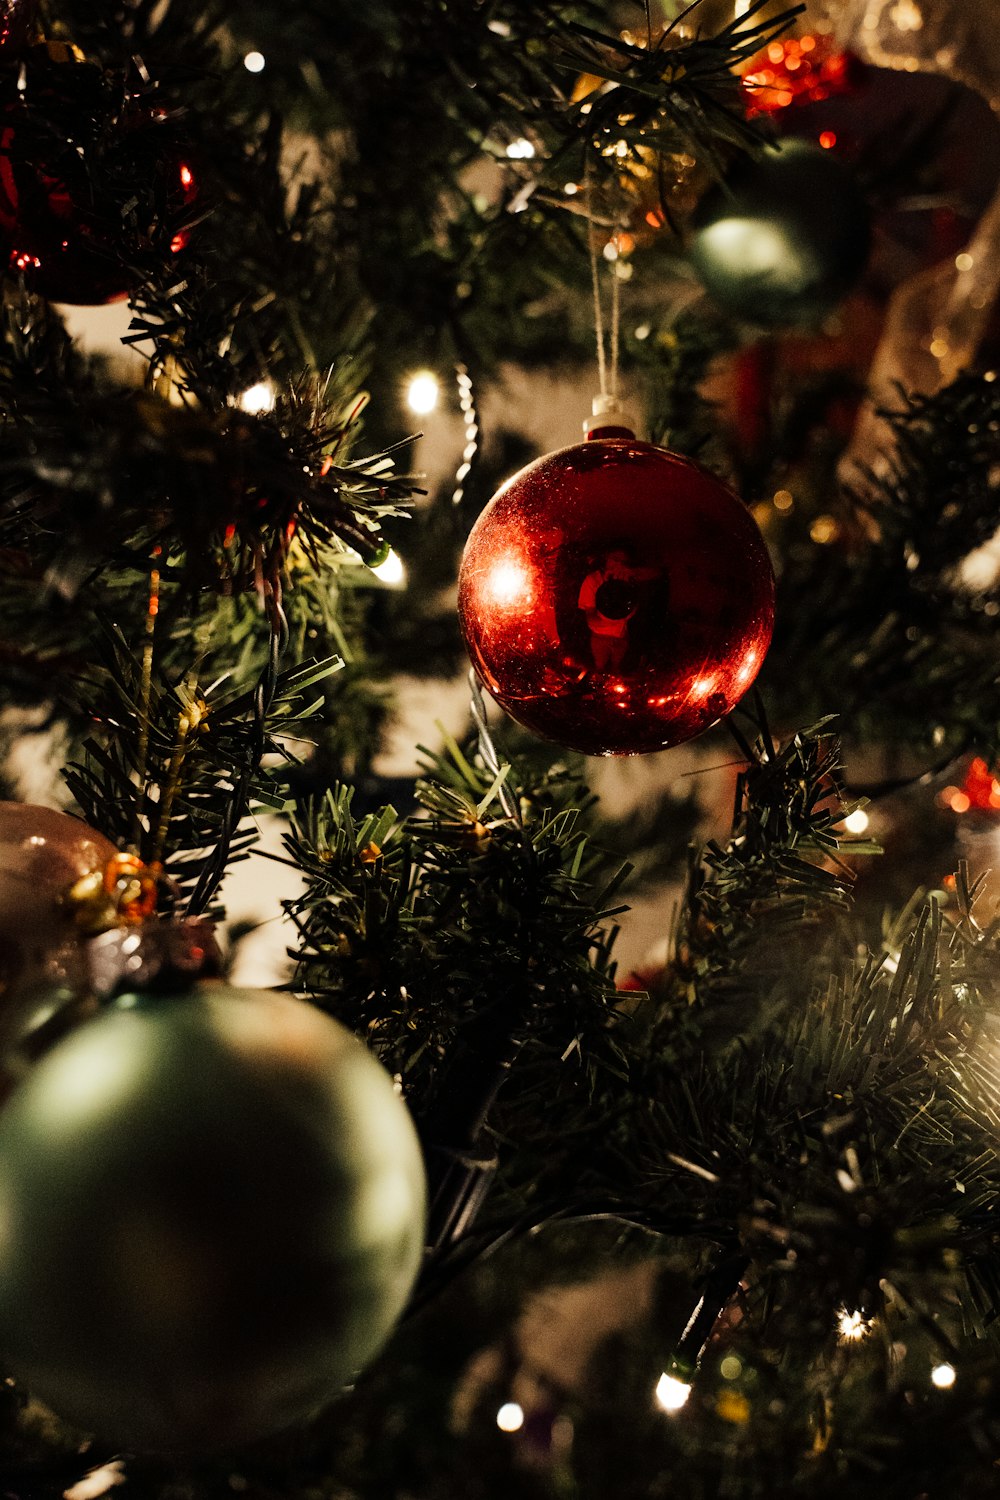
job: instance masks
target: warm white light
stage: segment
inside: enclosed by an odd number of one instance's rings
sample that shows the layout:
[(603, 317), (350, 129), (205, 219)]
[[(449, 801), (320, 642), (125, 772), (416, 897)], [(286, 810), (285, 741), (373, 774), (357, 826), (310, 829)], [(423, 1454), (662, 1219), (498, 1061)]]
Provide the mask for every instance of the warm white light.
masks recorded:
[(753, 677), (759, 665), (759, 653), (752, 647), (746, 654), (736, 674), (736, 682), (742, 686), (749, 683)]
[(63, 1492), (63, 1500), (98, 1500), (109, 1493), (111, 1489), (124, 1483), (126, 1479), (124, 1464), (118, 1459), (108, 1464), (90, 1471), (79, 1481)]
[(686, 1403), (691, 1393), (691, 1385), (665, 1372), (660, 1377), (655, 1390), (656, 1401), (665, 1412), (672, 1412), (679, 1411)]
[(263, 54), (258, 51), (252, 51), (244, 56), (244, 65), (247, 70), (252, 73), (259, 73), (263, 71), (266, 65), (266, 60)]
[(514, 1402), (509, 1402), (501, 1406), (497, 1413), (496, 1420), (497, 1425), (500, 1430), (507, 1433), (513, 1433), (520, 1430), (524, 1422), (524, 1412), (520, 1405)]
[(949, 1389), (954, 1385), (957, 1377), (954, 1367), (946, 1362), (935, 1367), (931, 1373), (932, 1384), (939, 1389)]
[(406, 576), (405, 566), (401, 557), (391, 549), (383, 562), (371, 568), (371, 572), (384, 583), (391, 586), (398, 586), (404, 583)]
[(865, 1337), (869, 1331), (869, 1323), (862, 1313), (858, 1311), (850, 1311), (846, 1308), (842, 1308), (838, 1314), (838, 1330), (842, 1339), (846, 1341), (859, 1341)]
[(415, 415), (427, 415), (434, 411), (437, 405), (439, 396), (439, 382), (433, 372), (427, 370), (419, 372), (412, 377), (408, 385), (406, 397), (408, 407)]
[(272, 410), (275, 404), (275, 394), (273, 386), (268, 381), (261, 381), (248, 388), (238, 397), (238, 404), (242, 410), (250, 414), (258, 414)]
[(534, 157), (536, 153), (534, 145), (525, 138), (520, 138), (511, 142), (506, 149), (506, 156), (511, 159), (529, 159)]
[(869, 817), (865, 810), (859, 808), (844, 819), (844, 827), (850, 834), (860, 834), (865, 832), (869, 825)]
[(531, 600), (529, 588), (530, 578), (526, 568), (517, 560), (508, 558), (499, 560), (491, 569), (485, 584), (485, 590), (496, 605), (508, 607), (520, 602), (530, 604)]
[(715, 221), (700, 233), (709, 257), (723, 274), (751, 276), (768, 274), (780, 269), (789, 281), (793, 276), (801, 279), (811, 268), (805, 265), (806, 255), (779, 230), (757, 219), (733, 216)]

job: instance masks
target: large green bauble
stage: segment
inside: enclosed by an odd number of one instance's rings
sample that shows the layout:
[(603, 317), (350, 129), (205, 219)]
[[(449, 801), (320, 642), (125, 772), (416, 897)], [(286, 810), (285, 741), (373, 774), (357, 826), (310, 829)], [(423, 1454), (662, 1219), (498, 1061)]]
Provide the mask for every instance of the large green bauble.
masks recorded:
[(850, 169), (828, 151), (800, 141), (786, 140), (778, 147), (769, 147), (761, 159), (742, 161), (722, 184), (708, 191), (695, 211), (690, 256), (702, 283), (720, 308), (748, 322), (775, 327), (818, 323), (859, 279), (870, 250), (871, 224), (869, 206)]
[(385, 1071), (349, 1032), (311, 1006), (276, 993), (202, 985), (167, 995), (126, 996), (57, 1045), (15, 1091), (0, 1119), (0, 1360), (60, 1417), (137, 1450), (191, 1453), (234, 1448), (314, 1415), (378, 1352), (407, 1300), (421, 1259), (426, 1185), (421, 1152), (408, 1112)]

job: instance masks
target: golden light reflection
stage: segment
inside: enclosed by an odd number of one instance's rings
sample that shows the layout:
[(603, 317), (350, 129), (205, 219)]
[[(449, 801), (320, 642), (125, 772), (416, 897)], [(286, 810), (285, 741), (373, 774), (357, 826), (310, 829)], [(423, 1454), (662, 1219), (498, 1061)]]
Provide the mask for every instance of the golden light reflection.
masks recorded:
[(845, 1307), (840, 1309), (837, 1318), (837, 1327), (841, 1340), (848, 1342), (857, 1342), (863, 1340), (871, 1330), (871, 1323), (859, 1310), (850, 1310)]
[(700, 676), (693, 680), (689, 696), (689, 701), (697, 702), (707, 698), (717, 687), (719, 682), (719, 674)]
[(681, 1410), (688, 1400), (692, 1389), (690, 1384), (664, 1372), (660, 1377), (655, 1390), (655, 1400), (663, 1411), (671, 1413)]
[(740, 686), (747, 684), (752, 680), (758, 668), (760, 661), (760, 653), (754, 649), (750, 649), (746, 654), (741, 665), (735, 675), (736, 681)]

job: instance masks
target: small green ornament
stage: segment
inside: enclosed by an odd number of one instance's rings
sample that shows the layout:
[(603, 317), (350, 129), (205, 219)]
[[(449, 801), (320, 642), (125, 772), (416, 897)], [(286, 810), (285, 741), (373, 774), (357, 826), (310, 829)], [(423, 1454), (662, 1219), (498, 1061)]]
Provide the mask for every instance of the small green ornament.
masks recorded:
[(700, 280), (719, 307), (744, 321), (770, 327), (816, 324), (823, 318), (857, 281), (865, 267), (871, 243), (871, 218), (868, 204), (850, 169), (828, 151), (801, 141), (786, 140), (779, 147), (769, 147), (761, 159), (741, 161), (722, 185), (710, 189), (695, 210), (690, 256)]
[(384, 1070), (348, 1031), (309, 1005), (280, 994), (201, 984), (165, 995), (125, 996), (55, 1046), (15, 1091), (0, 1119), (0, 1359), (61, 1417), (132, 1449), (187, 1453), (231, 1449), (313, 1416), (379, 1351), (407, 1300), (420, 1262), (424, 1236), (425, 1182), (421, 1151), (409, 1114)]

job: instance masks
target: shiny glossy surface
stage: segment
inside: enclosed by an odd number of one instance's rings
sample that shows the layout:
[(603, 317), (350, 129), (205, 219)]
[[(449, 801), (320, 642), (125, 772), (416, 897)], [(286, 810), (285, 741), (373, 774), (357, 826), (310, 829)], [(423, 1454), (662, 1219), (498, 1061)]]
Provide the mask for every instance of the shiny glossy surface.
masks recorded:
[(0, 1339), (5, 1367), (62, 1418), (130, 1448), (194, 1453), (235, 1447), (314, 1415), (377, 1353), (407, 1300), (423, 1251), (425, 1180), (417, 1134), (388, 1074), (344, 1027), (291, 996), (214, 984), (143, 996), (126, 995), (53, 1048), (15, 1091), (0, 1117)]
[[(71, 887), (84, 876), (103, 869), (116, 854), (114, 844), (73, 816), (44, 807), (0, 801), (0, 996), (5, 1002), (12, 992), (37, 983), (72, 983), (83, 977), (84, 967), (80, 941), (64, 899)], [(0, 1051), (1, 1055), (15, 1016), (8, 1004), (0, 1004)]]
[(540, 735), (592, 755), (627, 755), (658, 750), (694, 737), (729, 711), (755, 680), (771, 639), (775, 586), (765, 546), (751, 515), (726, 487), (691, 461), (630, 437), (603, 437), (561, 450), (528, 465), (503, 486), (479, 518), (468, 539), (459, 579), (459, 613), (469, 655), (486, 688), (514, 719)]
[(20, 50), (26, 43), (33, 27), (38, 9), (38, 0), (0, 0), (0, 51), (6, 59)]
[(775, 327), (815, 324), (845, 295), (864, 270), (871, 242), (871, 213), (851, 168), (820, 147), (786, 139), (779, 148), (771, 148), (758, 160), (741, 161), (722, 184), (709, 190), (694, 213), (690, 254), (695, 270), (714, 301), (727, 312), (750, 323)]
[[(29, 290), (56, 302), (83, 305), (104, 305), (123, 300), (139, 280), (129, 263), (129, 236), (139, 244), (135, 231), (122, 227), (120, 206), (110, 201), (97, 205), (86, 161), (79, 155), (73, 142), (56, 139), (54, 131), (40, 137), (37, 119), (26, 128), (24, 110), (16, 104), (0, 110), (0, 264), (9, 275), (22, 275)], [(151, 163), (165, 213), (176, 213), (194, 203), (199, 191), (191, 166), (175, 158)], [(150, 115), (123, 123), (120, 150), (123, 162), (132, 149), (151, 155), (152, 139), (147, 132), (158, 129), (158, 121)], [(191, 233), (183, 228), (173, 237), (171, 248), (175, 253), (186, 247)], [(53, 88), (51, 92), (65, 114), (66, 103)], [(46, 96), (42, 94), (35, 107), (44, 108)], [(76, 64), (62, 65), (75, 75)], [(144, 237), (154, 226), (143, 226)]]

